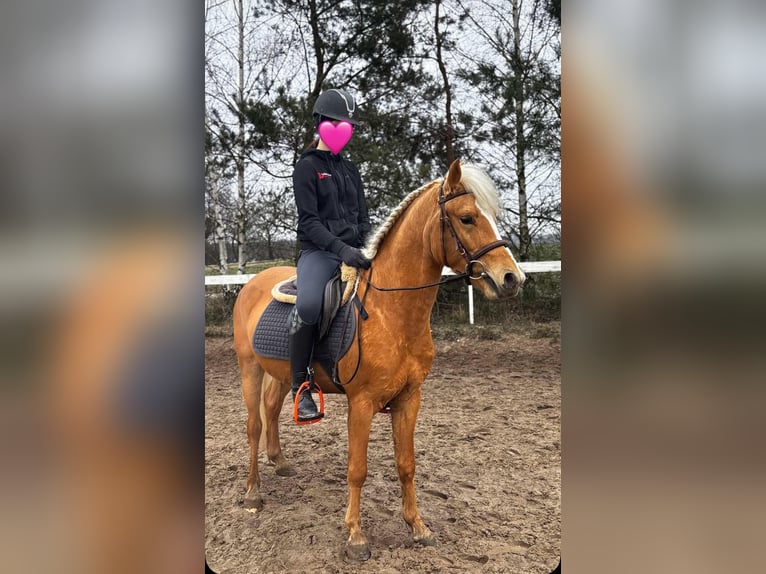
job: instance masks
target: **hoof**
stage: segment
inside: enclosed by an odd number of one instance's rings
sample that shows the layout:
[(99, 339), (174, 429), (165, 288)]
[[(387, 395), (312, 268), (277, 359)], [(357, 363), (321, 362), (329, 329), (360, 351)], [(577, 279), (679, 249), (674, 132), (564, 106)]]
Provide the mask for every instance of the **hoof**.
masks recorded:
[(258, 511), (262, 510), (263, 506), (263, 500), (260, 495), (245, 495), (244, 504), (244, 508), (250, 511)]
[(276, 467), (276, 475), (284, 477), (289, 477), (296, 476), (297, 473), (292, 466), (288, 465), (287, 466), (281, 467)]
[(436, 537), (432, 534), (429, 535), (419, 539), (415, 539), (414, 542), (419, 545), (424, 546), (437, 546), (437, 541)]
[(366, 561), (372, 556), (368, 544), (353, 544), (347, 543), (345, 549), (345, 554), (348, 559), (355, 562), (362, 562)]

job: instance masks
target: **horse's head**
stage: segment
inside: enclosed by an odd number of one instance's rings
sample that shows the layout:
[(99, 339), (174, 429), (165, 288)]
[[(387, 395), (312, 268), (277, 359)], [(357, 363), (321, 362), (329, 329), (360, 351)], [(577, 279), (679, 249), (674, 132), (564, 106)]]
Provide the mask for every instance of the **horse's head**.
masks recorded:
[(441, 254), (445, 264), (458, 273), (468, 272), (472, 283), (489, 299), (517, 295), (526, 278), (507, 246), (507, 242), (501, 240), (496, 223), (499, 207), (497, 192), (490, 178), (480, 169), (471, 165), (462, 165), (456, 159), (450, 167), (439, 193), (440, 216), (438, 245), (434, 252)]

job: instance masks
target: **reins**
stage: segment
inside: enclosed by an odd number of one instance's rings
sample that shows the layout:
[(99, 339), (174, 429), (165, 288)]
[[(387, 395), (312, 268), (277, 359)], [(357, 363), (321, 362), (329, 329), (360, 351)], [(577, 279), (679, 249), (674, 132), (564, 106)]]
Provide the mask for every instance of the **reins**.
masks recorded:
[(372, 270), (371, 266), (368, 277), (364, 279), (365, 283), (372, 289), (383, 292), (402, 291), (410, 291), (436, 287), (459, 280), (470, 278), (466, 272), (434, 282), (417, 286), (399, 287), (380, 287), (371, 282)]

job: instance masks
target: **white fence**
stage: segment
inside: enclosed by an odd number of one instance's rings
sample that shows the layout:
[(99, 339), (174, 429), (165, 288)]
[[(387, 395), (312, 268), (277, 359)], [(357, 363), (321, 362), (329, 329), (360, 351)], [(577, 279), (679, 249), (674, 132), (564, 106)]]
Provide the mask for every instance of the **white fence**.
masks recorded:
[[(247, 283), (256, 274), (235, 274), (231, 275), (209, 275), (205, 276), (205, 286), (219, 285), (234, 285)], [(543, 261), (541, 262), (524, 262), (519, 264), (523, 271), (527, 274), (532, 273), (561, 272), (561, 261)], [(474, 325), (474, 310), (473, 287), (469, 284), (468, 289), (469, 323)], [(444, 267), (442, 273), (443, 276), (456, 275), (451, 269)]]

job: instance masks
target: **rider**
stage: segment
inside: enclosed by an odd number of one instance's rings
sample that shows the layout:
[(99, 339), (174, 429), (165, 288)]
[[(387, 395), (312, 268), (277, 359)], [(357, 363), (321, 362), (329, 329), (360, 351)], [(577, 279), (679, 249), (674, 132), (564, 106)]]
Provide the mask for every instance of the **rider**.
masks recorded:
[[(297, 265), (297, 279), (298, 291), (296, 309), (289, 330), (289, 343), (292, 395), (295, 402), (298, 388), (306, 381), (321, 312), (325, 285), (334, 275), (342, 262), (354, 267), (367, 269), (372, 264), (359, 248), (363, 246), (371, 228), (360, 174), (355, 165), (338, 152), (334, 154), (320, 136), (312, 142), (296, 164), (293, 173), (293, 186), (298, 216), (297, 236), (301, 249)], [(358, 109), (353, 95), (342, 89), (329, 89), (320, 94), (313, 108), (313, 117), (317, 130), (322, 122), (359, 124)], [(298, 405), (298, 421), (311, 422), (321, 418), (310, 392), (301, 392)]]

